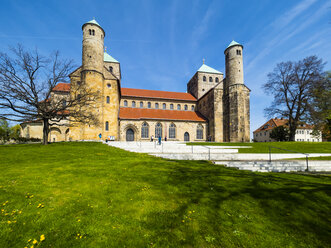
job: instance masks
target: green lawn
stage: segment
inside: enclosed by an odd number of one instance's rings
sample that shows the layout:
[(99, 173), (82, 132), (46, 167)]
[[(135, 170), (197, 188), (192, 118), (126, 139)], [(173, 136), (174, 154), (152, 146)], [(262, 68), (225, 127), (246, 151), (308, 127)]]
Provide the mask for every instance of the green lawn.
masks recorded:
[[(331, 153), (331, 142), (266, 142), (244, 143), (226, 143), (204, 142), (196, 142), (192, 143), (187, 143), (187, 145), (196, 145), (219, 146), (249, 146), (253, 148), (239, 148), (239, 153), (269, 153), (269, 146), (282, 148), (283, 149), (291, 150), (303, 153)], [(272, 148), (271, 151), (273, 153), (290, 153), (292, 152)]]
[[(261, 247), (331, 247), (331, 176), (276, 173), (263, 174), (237, 170), (214, 165), (205, 161), (174, 161), (128, 152), (98, 143), (58, 143), (47, 146), (37, 145), (16, 145), (0, 146), (0, 247), (31, 247), (34, 239), (38, 240), (38, 247)], [(40, 242), (40, 235), (45, 235), (45, 240)]]

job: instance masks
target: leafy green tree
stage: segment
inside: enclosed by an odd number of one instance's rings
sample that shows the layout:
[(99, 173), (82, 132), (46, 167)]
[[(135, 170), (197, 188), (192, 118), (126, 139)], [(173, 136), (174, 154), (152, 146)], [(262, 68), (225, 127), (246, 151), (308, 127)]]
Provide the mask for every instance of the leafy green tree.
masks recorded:
[(11, 139), (18, 140), (20, 136), (20, 132), (21, 130), (20, 125), (14, 125), (16, 126), (12, 126), (10, 129), (10, 137)]
[(276, 140), (277, 141), (288, 141), (289, 139), (289, 129), (283, 126), (279, 126), (279, 127), (274, 128), (270, 134), (270, 136), (271, 138)]
[(4, 142), (9, 140), (10, 134), (10, 128), (8, 123), (7, 120), (6, 120), (2, 118), (1, 120), (0, 118), (0, 141)]

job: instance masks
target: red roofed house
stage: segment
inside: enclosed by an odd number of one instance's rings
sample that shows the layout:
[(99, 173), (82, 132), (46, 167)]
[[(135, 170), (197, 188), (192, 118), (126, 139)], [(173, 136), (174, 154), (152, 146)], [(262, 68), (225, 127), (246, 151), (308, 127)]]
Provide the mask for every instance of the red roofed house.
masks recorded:
[[(226, 78), (223, 78), (223, 73), (204, 64), (198, 69), (186, 85), (188, 93), (126, 88), (121, 88), (121, 76), (120, 63), (110, 55), (104, 51), (104, 45), (105, 33), (103, 28), (93, 19), (82, 26), (83, 34), (82, 65), (70, 74), (71, 84), (59, 84), (53, 90), (55, 94), (70, 96), (70, 88), (83, 83), (100, 92), (101, 101), (92, 108), (100, 118), (100, 126), (91, 126), (82, 124), (70, 127), (63, 139), (76, 140), (98, 140), (100, 134), (103, 139), (130, 141), (137, 140), (150, 140), (152, 136), (156, 138), (160, 136), (174, 141), (204, 141), (208, 139), (219, 142), (246, 142), (250, 141), (249, 104), (249, 98), (250, 90), (244, 85), (243, 74), (243, 60), (242, 56), (243, 46), (233, 40), (224, 52), (225, 58)], [(58, 141), (62, 134), (58, 134), (56, 140), (51, 141)]]
[[(270, 135), (273, 129), (277, 127), (282, 126), (288, 127), (288, 119), (280, 118), (273, 118), (268, 121), (259, 128), (257, 129), (253, 132), (254, 140), (256, 142), (272, 142), (277, 141), (270, 137)], [(295, 141), (321, 142), (322, 142), (322, 135), (321, 131), (318, 136), (312, 135), (314, 128), (312, 125), (309, 125), (305, 123), (300, 123), (296, 130)]]

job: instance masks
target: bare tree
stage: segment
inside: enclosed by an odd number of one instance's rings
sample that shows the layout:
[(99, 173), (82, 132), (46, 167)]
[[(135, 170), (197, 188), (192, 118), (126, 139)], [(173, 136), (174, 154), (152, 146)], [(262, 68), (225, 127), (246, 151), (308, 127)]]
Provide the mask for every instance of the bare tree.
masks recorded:
[(20, 45), (10, 49), (11, 54), (0, 52), (0, 117), (9, 120), (17, 122), (22, 122), (40, 120), (43, 124), (43, 144), (47, 145), (47, 139), (51, 125), (68, 125), (69, 121), (62, 122), (70, 118), (70, 123), (83, 122), (89, 124), (97, 124), (97, 119), (90, 110), (89, 112), (87, 106), (95, 104), (99, 95), (81, 84), (71, 88), (67, 99), (55, 96), (53, 89), (59, 83), (67, 82), (69, 73), (74, 69), (73, 62), (69, 60), (60, 59), (59, 52), (55, 52), (48, 58), (40, 55), (37, 49), (32, 51), (27, 50)]
[(265, 112), (268, 117), (276, 116), (288, 118), (289, 122), (288, 124), (289, 128), (289, 140), (294, 141), (297, 127), (300, 121), (307, 120), (310, 114), (309, 110), (312, 98), (312, 93), (314, 88), (322, 79), (324, 65), (321, 59), (319, 59), (315, 56), (310, 56), (296, 62), (291, 61), (279, 63), (272, 72), (268, 74), (268, 82), (262, 86), (264, 90), (268, 95), (273, 95), (274, 99), (270, 107), (265, 108)]

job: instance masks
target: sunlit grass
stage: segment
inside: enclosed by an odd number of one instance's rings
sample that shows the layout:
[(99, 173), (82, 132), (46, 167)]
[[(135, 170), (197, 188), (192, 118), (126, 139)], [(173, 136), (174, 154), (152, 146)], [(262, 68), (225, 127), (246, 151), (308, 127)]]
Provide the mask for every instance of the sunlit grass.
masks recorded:
[(273, 173), (267, 174), (240, 171), (219, 166), (203, 161), (174, 161), (128, 152), (98, 143), (59, 143), (47, 146), (37, 145), (13, 145), (0, 147), (0, 247), (30, 247), (36, 242), (34, 246), (43, 247), (328, 247), (331, 242), (331, 178), (327, 176)]

